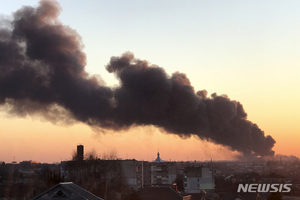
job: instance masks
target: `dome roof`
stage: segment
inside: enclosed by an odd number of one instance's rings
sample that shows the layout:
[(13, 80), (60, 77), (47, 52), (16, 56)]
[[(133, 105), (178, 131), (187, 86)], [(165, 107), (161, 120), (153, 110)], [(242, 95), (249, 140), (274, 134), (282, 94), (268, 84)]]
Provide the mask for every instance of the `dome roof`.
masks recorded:
[(160, 157), (159, 151), (157, 154), (157, 158), (153, 161), (156, 162), (164, 162)]

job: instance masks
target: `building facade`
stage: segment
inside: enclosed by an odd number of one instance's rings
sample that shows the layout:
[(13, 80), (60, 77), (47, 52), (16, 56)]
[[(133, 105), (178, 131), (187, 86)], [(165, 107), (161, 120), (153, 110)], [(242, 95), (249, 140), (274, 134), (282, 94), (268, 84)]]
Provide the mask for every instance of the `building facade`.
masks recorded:
[(184, 173), (184, 187), (186, 192), (189, 193), (199, 193), (203, 190), (210, 191), (210, 190), (214, 190), (215, 186), (213, 172), (214, 171), (207, 167), (187, 167)]

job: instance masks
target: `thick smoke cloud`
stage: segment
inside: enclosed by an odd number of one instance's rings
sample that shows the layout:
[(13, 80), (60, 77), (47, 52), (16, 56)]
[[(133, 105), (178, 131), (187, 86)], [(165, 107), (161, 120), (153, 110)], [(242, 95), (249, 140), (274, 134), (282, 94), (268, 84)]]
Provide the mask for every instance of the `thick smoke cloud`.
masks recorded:
[(229, 100), (228, 96), (213, 94), (209, 98), (205, 90), (196, 92), (185, 74), (176, 72), (169, 76), (161, 67), (150, 65), (145, 61), (134, 58), (133, 54), (128, 52), (119, 57), (112, 57), (106, 68), (110, 73), (114, 73), (120, 83), (119, 88), (111, 88), (104, 85), (95, 77), (90, 77), (85, 71), (86, 57), (82, 50), (83, 46), (81, 39), (77, 32), (68, 27), (61, 24), (57, 18), (60, 10), (57, 2), (43, 0), (37, 8), (29, 7), (23, 7), (14, 14), (10, 27), (0, 28), (0, 105), (9, 108), (9, 112), (22, 116), (30, 115), (38, 113), (53, 122), (61, 120), (67, 121), (72, 120), (83, 122), (93, 127), (116, 130), (127, 129), (133, 126), (154, 125), (183, 138), (187, 138), (193, 135), (205, 140), (224, 145), (245, 154), (272, 155), (275, 141), (271, 136), (265, 136), (263, 131), (255, 124), (249, 121), (241, 103)]

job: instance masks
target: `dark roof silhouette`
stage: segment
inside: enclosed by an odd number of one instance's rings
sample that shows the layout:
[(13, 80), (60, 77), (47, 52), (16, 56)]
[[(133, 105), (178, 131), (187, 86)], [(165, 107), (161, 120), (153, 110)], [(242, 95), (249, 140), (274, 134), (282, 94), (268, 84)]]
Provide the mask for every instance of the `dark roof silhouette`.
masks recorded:
[(187, 194), (191, 196), (191, 200), (205, 200), (206, 199), (204, 194), (202, 193), (189, 193)]
[(137, 191), (137, 193), (141, 198), (143, 200), (182, 200), (183, 198), (184, 197), (170, 187), (149, 187), (147, 188), (143, 188)]
[(35, 197), (31, 200), (43, 200), (60, 199), (64, 199), (69, 200), (67, 199), (78, 200), (103, 200), (77, 185), (72, 182), (61, 182), (63, 183), (59, 183), (46, 191)]

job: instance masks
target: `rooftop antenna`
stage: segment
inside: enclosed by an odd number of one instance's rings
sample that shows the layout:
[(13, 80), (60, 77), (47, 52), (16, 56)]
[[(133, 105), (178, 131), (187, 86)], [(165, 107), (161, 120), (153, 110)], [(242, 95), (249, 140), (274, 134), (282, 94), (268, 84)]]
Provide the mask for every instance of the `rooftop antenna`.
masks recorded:
[(16, 164), (15, 157), (14, 155), (14, 161), (11, 163)]

